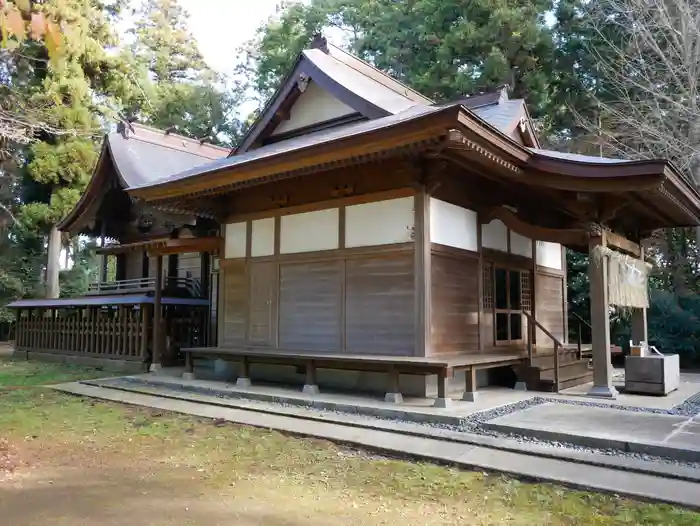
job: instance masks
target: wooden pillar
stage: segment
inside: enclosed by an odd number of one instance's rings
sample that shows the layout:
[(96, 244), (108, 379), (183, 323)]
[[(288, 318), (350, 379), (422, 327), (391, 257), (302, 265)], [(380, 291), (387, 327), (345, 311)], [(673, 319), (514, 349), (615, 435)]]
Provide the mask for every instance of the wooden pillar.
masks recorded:
[[(100, 282), (104, 283), (107, 281), (108, 263), (108, 254), (102, 254), (101, 267)], [(100, 247), (105, 247), (106, 229), (106, 223), (102, 220), (101, 231), (101, 240)]]
[(238, 377), (236, 383), (236, 387), (241, 388), (249, 388), (251, 385), (249, 365), (248, 358), (244, 356), (240, 363), (240, 367), (238, 373)]
[(316, 374), (316, 369), (315, 364), (313, 360), (309, 360), (306, 364), (305, 369), (305, 383), (303, 387), (303, 393), (309, 395), (315, 395), (319, 394), (319, 388), (317, 383)]
[(563, 246), (561, 246), (561, 263), (563, 272), (562, 295), (563, 326), (563, 337), (562, 342), (566, 344), (569, 340), (568, 306), (568, 283), (567, 285), (568, 278), (567, 249)]
[(415, 198), (415, 225), (414, 230), (415, 256), (414, 267), (415, 289), (415, 356), (424, 357), (431, 354), (431, 340), (430, 329), (431, 317), (430, 313), (431, 273), (430, 224), (430, 196), (423, 187), (417, 191)]
[(162, 309), (163, 268), (163, 258), (159, 254), (156, 258), (155, 292), (154, 299), (153, 330), (153, 340), (152, 345), (153, 351), (152, 362), (150, 368), (150, 372), (158, 372), (162, 367), (161, 363), (162, 355)]
[(403, 399), (402, 394), (400, 388), (400, 376), (398, 371), (395, 366), (390, 366), (388, 373), (389, 386), (387, 391), (385, 395), (385, 402), (394, 403), (402, 403)]
[[(647, 308), (636, 308), (632, 310), (631, 325), (632, 339), (634, 344), (638, 344), (641, 342), (649, 342), (648, 337)], [(640, 247), (640, 258), (643, 263), (644, 261), (644, 252), (643, 247)]]
[[(538, 273), (537, 270), (538, 246), (538, 242), (536, 239), (532, 239), (532, 250), (531, 254), (532, 262), (532, 272), (530, 285), (531, 291), (531, 295), (530, 299), (531, 305), (531, 316), (536, 320), (538, 315), (537, 308)], [(531, 340), (531, 344), (534, 348), (535, 355), (537, 352), (536, 348), (537, 342), (537, 327), (532, 327), (529, 333)], [(530, 321), (527, 325), (533, 325)]]
[(211, 302), (212, 298), (211, 289), (211, 255), (208, 251), (200, 253), (201, 271), (201, 278), (200, 278), (202, 297), (208, 300), (209, 304), (206, 310), (206, 315), (201, 318), (203, 322), (202, 326), (204, 334), (204, 341), (200, 343), (203, 346), (210, 346), (212, 327), (211, 328), (212, 310), (212, 306)]
[(140, 307), (141, 320), (140, 322), (141, 326), (140, 339), (140, 357), (142, 361), (145, 361), (148, 355), (148, 343), (149, 339), (148, 335), (149, 331), (149, 307), (151, 307), (147, 304), (141, 304)]
[(22, 329), (21, 322), (22, 318), (21, 317), (22, 309), (16, 309), (15, 314), (14, 340), (14, 349), (19, 349), (22, 345), (21, 336), (23, 328)]
[(59, 282), (60, 255), (61, 247), (61, 235), (56, 225), (53, 225), (50, 231), (48, 241), (48, 254), (46, 272), (46, 298), (58, 298), (60, 293)]
[(474, 402), (478, 399), (477, 386), (477, 369), (473, 366), (468, 368), (465, 372), (465, 390), (463, 394), (462, 400), (465, 401)]
[(433, 406), (439, 408), (447, 408), (451, 406), (452, 400), (448, 397), (449, 383), (450, 378), (453, 376), (453, 370), (447, 367), (440, 370), (438, 375), (437, 392), (437, 397), (434, 402)]
[(609, 398), (616, 398), (617, 392), (612, 383), (612, 367), (610, 349), (610, 327), (608, 293), (608, 265), (605, 257), (596, 261), (593, 253), (597, 247), (606, 247), (606, 232), (601, 227), (590, 234), (589, 245), (589, 265), (590, 297), (592, 336), (592, 352), (594, 376), (593, 386), (589, 392), (589, 396)]

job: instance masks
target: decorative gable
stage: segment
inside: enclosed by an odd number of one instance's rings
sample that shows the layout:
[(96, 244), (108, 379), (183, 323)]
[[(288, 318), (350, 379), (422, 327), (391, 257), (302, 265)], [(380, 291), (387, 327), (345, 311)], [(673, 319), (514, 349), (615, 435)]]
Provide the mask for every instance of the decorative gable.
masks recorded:
[(280, 87), (267, 104), (235, 150), (230, 155), (236, 155), (281, 140), (362, 119), (372, 120), (396, 114), (417, 106), (430, 106), (433, 102), (374, 67), (330, 44), (322, 36), (317, 36), (310, 47), (299, 54), (293, 66)]
[(299, 86), (301, 93), (288, 111), (286, 119), (281, 121), (271, 134), (273, 136), (286, 133), (354, 115), (358, 115), (357, 111), (338, 99), (311, 80), (305, 87)]

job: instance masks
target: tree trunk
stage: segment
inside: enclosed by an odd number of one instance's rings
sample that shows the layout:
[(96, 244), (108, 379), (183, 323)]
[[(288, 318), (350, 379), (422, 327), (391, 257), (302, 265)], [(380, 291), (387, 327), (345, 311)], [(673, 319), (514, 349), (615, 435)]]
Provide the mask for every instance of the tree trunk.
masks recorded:
[(60, 250), (61, 252), (61, 235), (56, 225), (53, 225), (50, 232), (48, 242), (48, 255), (46, 275), (46, 298), (58, 298), (60, 293), (59, 284)]

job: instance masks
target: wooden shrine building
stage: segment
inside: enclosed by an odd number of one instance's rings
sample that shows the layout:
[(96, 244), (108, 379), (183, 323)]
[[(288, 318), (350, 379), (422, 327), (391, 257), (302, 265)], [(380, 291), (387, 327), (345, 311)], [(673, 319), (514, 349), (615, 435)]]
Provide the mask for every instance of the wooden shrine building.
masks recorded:
[[(118, 191), (131, 214), (111, 210), (117, 199), (104, 200), (104, 183), (89, 191), (61, 228), (119, 240), (104, 251), (124, 255), (124, 268), (138, 268), (145, 255), (193, 252), (218, 254), (218, 284), (216, 298), (216, 337), (186, 349), (187, 378), (204, 370), (204, 360), (239, 363), (234, 372), (243, 387), (256, 378), (301, 383), (308, 394), (329, 386), (360, 390), (381, 390), (392, 401), (407, 393), (437, 397), (436, 406), (448, 403), (448, 389), (461, 385), (467, 400), (475, 399), (477, 386), (494, 382), (552, 391), (593, 380), (592, 395), (613, 397), (608, 305), (612, 301), (634, 307), (635, 340), (646, 340), (646, 272), (641, 243), (655, 229), (700, 224), (700, 195), (693, 184), (664, 160), (628, 161), (542, 150), (523, 100), (511, 100), (505, 90), (444, 104), (434, 102), (319, 37), (290, 66), (289, 73), (237, 148), (228, 155), (178, 170), (164, 162), (160, 175), (135, 182), (121, 180)], [(566, 247), (593, 255), (590, 267), (593, 371), (568, 340), (565, 251)], [(139, 236), (139, 210), (148, 210), (170, 226)], [(19, 324), (47, 322), (24, 309)], [(165, 356), (156, 350), (146, 358), (158, 366)], [(92, 183), (104, 176), (99, 165)], [(642, 280), (629, 281), (632, 269)], [(96, 217), (105, 217), (104, 231)]]
[(213, 258), (218, 252), (218, 225), (209, 221), (152, 207), (129, 197), (127, 188), (153, 182), (172, 173), (200, 165), (227, 155), (229, 150), (133, 123), (122, 123), (116, 131), (106, 136), (92, 179), (74, 210), (59, 225), (59, 229), (73, 236), (82, 235), (100, 239), (98, 253), (102, 255), (100, 279), (90, 285), (86, 297), (39, 300), (21, 300), (8, 305), (18, 310), (16, 350), (34, 355), (54, 355), (82, 359), (82, 363), (101, 363), (119, 370), (142, 370), (153, 356), (153, 341), (159, 341), (167, 362), (171, 346), (203, 343), (214, 336), (216, 305), (217, 284), (211, 281)]

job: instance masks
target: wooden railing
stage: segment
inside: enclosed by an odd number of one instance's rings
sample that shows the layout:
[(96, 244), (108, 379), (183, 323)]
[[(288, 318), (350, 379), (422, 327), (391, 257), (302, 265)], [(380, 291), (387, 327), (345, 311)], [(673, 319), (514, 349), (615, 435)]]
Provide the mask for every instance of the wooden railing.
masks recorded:
[(149, 327), (149, 305), (108, 307), (90, 307), (79, 309), (54, 310), (48, 309), (33, 309), (22, 312), (17, 320), (16, 350), (61, 354), (79, 355), (127, 360), (147, 361), (150, 334)]
[(581, 360), (583, 359), (582, 338), (582, 328), (585, 324), (592, 332), (592, 327), (590, 323), (585, 320), (580, 316), (574, 312), (571, 312), (572, 316), (576, 319), (577, 323), (577, 341), (578, 359)]
[[(146, 278), (142, 278), (103, 282), (93, 282), (88, 285), (88, 295), (113, 294), (125, 294), (141, 292), (151, 292), (155, 290), (156, 282), (156, 277), (150, 277)], [(163, 280), (163, 288), (182, 288), (187, 290), (192, 297), (200, 298), (202, 295), (201, 285), (198, 279), (192, 278), (168, 277)]]
[(559, 350), (563, 347), (562, 343), (527, 311), (522, 311), (528, 322), (528, 341), (527, 345), (528, 349), (528, 355), (529, 365), (532, 366), (533, 362), (533, 349), (535, 329), (538, 328), (548, 337), (554, 342), (554, 382), (555, 392), (559, 392), (560, 379), (559, 366)]

